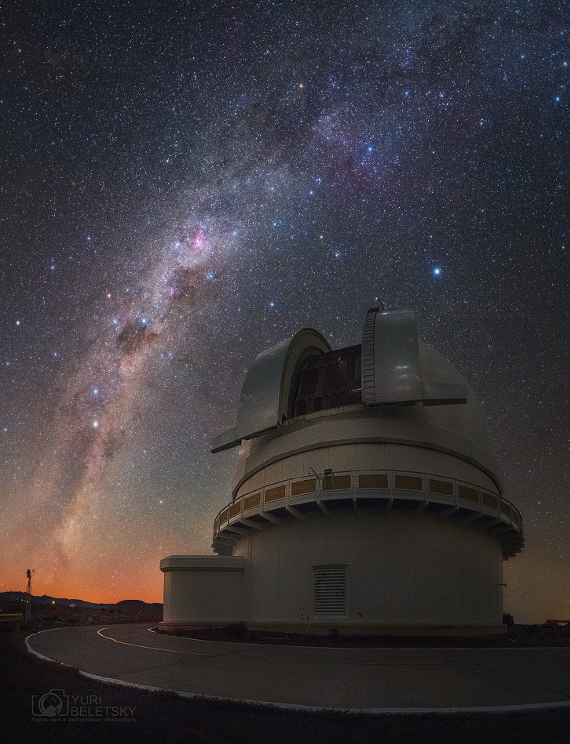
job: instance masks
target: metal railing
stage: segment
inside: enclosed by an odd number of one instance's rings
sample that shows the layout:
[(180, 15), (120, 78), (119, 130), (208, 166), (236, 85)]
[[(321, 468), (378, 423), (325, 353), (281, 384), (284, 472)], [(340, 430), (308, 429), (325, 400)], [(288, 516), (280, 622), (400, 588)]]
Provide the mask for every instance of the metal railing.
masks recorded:
[(522, 532), (522, 517), (519, 511), (511, 502), (499, 495), (478, 485), (459, 479), (445, 478), (438, 474), (383, 469), (375, 470), (330, 471), (320, 476), (306, 476), (281, 480), (241, 494), (219, 512), (214, 521), (214, 534), (239, 518), (285, 506), (289, 506), (312, 501), (324, 501), (351, 497), (356, 500), (378, 492), (380, 499), (400, 499), (442, 503), (471, 509), (492, 516)]

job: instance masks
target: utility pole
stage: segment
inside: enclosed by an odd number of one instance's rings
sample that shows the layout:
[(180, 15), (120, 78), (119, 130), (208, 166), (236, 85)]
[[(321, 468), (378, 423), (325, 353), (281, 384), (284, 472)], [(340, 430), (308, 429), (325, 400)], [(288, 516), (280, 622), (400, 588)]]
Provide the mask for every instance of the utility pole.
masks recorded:
[(32, 589), (32, 573), (35, 572), (35, 569), (27, 569), (26, 573), (27, 581), (27, 597), (25, 613), (25, 622), (27, 623), (31, 622), (31, 605), (32, 597), (31, 593)]

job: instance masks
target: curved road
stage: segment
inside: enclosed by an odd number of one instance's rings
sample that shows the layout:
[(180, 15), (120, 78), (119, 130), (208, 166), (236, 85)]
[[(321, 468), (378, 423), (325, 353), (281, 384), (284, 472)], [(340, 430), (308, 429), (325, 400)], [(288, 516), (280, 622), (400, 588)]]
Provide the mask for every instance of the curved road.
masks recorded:
[(570, 648), (341, 649), (216, 642), (161, 635), (149, 631), (148, 625), (133, 625), (70, 627), (40, 632), (27, 637), (28, 649), (36, 655), (74, 667), (89, 675), (108, 681), (160, 688), (192, 694), (282, 705), (366, 710), (372, 712), (455, 712), (459, 710), (490, 711), (570, 706)]

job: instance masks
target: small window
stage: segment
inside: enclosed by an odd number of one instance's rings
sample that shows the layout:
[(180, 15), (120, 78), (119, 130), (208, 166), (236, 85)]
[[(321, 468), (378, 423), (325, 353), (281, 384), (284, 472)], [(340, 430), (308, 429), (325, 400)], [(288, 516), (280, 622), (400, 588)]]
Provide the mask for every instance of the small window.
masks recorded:
[(315, 616), (329, 616), (333, 615), (342, 616), (346, 616), (346, 565), (331, 565), (327, 566), (314, 566), (315, 590)]

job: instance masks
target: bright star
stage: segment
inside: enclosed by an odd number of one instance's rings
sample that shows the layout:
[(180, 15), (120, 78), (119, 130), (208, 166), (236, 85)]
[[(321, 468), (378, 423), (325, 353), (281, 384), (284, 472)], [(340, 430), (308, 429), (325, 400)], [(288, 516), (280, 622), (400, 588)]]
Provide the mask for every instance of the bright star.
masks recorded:
[(441, 273), (441, 269), (438, 267), (437, 267), (433, 269), (433, 274), (437, 276), (439, 276)]

